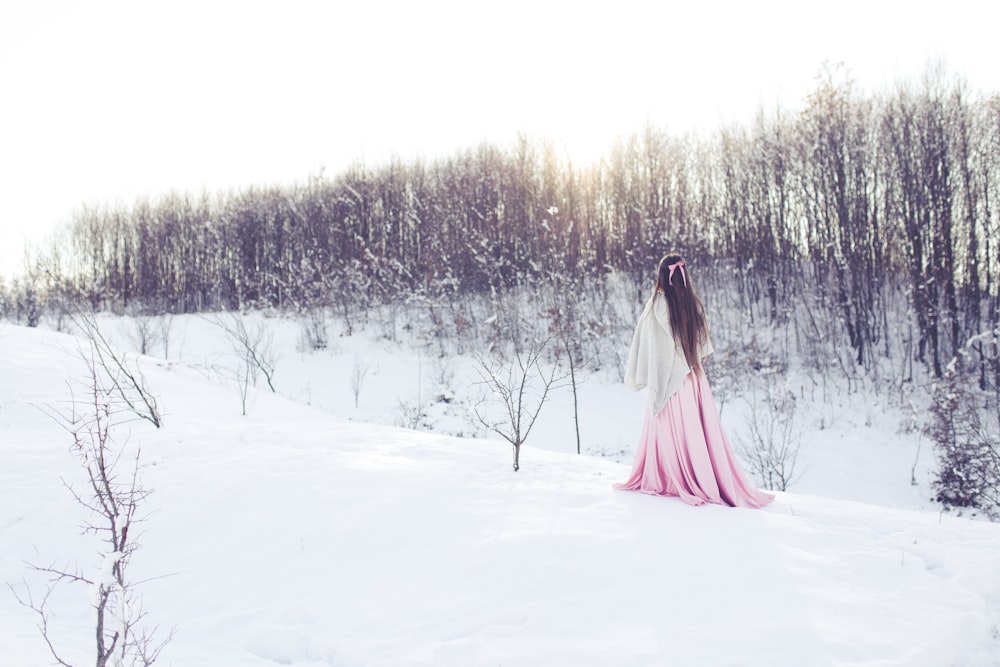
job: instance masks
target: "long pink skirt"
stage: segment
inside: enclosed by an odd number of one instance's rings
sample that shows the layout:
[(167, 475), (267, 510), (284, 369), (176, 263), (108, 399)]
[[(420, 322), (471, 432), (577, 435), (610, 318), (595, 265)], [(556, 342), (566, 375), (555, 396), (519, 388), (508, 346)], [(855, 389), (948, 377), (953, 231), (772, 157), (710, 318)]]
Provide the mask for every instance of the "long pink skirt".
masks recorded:
[(655, 415), (647, 414), (633, 470), (628, 480), (614, 488), (664, 496), (676, 496), (690, 505), (701, 505), (705, 502), (758, 509), (771, 502), (775, 496), (756, 489), (747, 478), (733, 452), (724, 433), (720, 419), (706, 376), (700, 371), (691, 371), (680, 389), (670, 397), (662, 410)]

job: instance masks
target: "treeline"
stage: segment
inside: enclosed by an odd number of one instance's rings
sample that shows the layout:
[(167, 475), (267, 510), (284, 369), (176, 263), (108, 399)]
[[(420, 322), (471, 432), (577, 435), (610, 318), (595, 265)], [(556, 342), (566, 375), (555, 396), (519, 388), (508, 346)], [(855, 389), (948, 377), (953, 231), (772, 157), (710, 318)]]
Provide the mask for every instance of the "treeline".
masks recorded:
[(620, 273), (647, 289), (657, 261), (667, 250), (680, 250), (720, 289), (728, 289), (744, 319), (786, 325), (793, 319), (804, 348), (821, 340), (838, 355), (838, 363), (865, 369), (908, 344), (907, 355), (940, 378), (947, 363), (970, 345), (980, 386), (1000, 384), (997, 355), (1000, 218), (1000, 95), (971, 94), (964, 82), (929, 73), (920, 85), (901, 84), (877, 94), (860, 94), (842, 73), (827, 72), (798, 112), (761, 112), (752, 124), (723, 128), (711, 135), (675, 135), (650, 126), (613, 146), (600, 164), (569, 165), (552, 146), (522, 138), (509, 147), (485, 145), (435, 161), (397, 161), (375, 167), (356, 165), (330, 177), (321, 173), (298, 185), (243, 190), (213, 195), (173, 194), (121, 208), (84, 209), (76, 213), (64, 239), (10, 292), (8, 309), (33, 295), (90, 302), (96, 308), (140, 308), (147, 312), (181, 312), (262, 307), (305, 310), (326, 306), (344, 312), (412, 297), (446, 298), (556, 280), (572, 291), (578, 277)]

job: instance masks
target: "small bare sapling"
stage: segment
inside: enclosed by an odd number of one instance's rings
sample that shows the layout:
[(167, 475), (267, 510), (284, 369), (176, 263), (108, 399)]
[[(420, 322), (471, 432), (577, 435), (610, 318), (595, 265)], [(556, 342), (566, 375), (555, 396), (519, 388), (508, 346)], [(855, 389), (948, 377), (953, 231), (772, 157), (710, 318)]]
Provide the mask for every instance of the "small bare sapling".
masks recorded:
[(482, 425), (511, 444), (513, 448), (513, 469), (518, 472), (520, 448), (529, 435), (551, 390), (559, 386), (564, 377), (557, 376), (558, 364), (553, 364), (547, 372), (542, 366), (541, 357), (549, 342), (548, 338), (540, 340), (531, 340), (519, 351), (515, 351), (512, 361), (504, 361), (496, 356), (486, 357), (477, 355), (478, 370), (481, 380), (479, 384), (486, 388), (501, 407), (499, 418), (491, 417), (484, 406), (487, 402), (484, 396), (474, 408), (475, 415)]
[(370, 367), (368, 362), (358, 357), (355, 357), (351, 377), (351, 387), (354, 397), (356, 409), (359, 404), (359, 396), (364, 384), (364, 381), (369, 371)]

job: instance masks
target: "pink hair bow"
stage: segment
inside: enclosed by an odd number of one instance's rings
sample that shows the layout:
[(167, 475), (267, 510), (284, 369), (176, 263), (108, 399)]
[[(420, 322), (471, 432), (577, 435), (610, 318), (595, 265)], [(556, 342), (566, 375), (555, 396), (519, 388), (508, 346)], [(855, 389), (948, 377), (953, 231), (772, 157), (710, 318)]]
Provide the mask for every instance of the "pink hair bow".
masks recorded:
[(668, 280), (668, 284), (672, 286), (672, 279), (675, 269), (679, 268), (684, 285), (686, 286), (686, 275), (684, 269), (684, 264), (683, 260), (679, 260), (676, 262), (668, 266), (669, 270)]

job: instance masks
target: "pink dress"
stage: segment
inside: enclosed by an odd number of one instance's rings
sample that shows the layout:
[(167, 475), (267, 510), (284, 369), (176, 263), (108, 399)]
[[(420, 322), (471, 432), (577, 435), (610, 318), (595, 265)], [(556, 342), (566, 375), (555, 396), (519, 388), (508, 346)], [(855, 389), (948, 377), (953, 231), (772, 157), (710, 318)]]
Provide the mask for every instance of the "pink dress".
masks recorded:
[(668, 398), (665, 406), (655, 415), (648, 411), (637, 453), (635, 464), (629, 479), (615, 488), (665, 496), (676, 496), (690, 505), (701, 505), (707, 502), (747, 508), (760, 508), (771, 502), (775, 496), (755, 488), (747, 478), (734, 454), (724, 433), (707, 378), (701, 370), (688, 372), (682, 387)]

